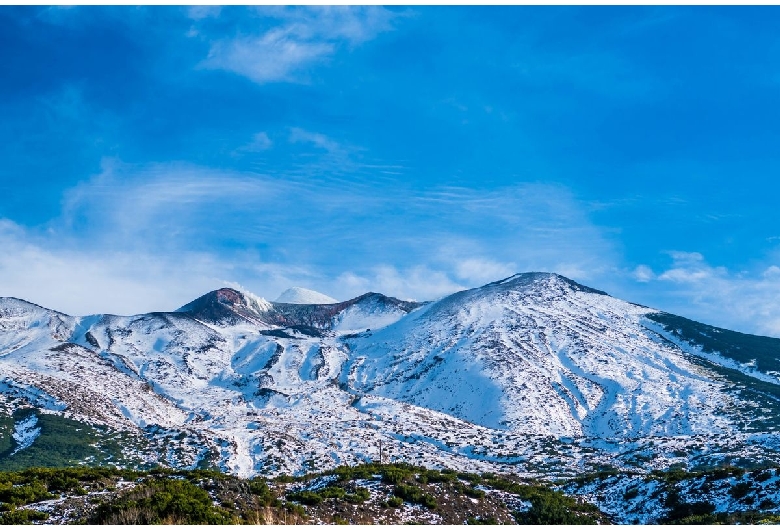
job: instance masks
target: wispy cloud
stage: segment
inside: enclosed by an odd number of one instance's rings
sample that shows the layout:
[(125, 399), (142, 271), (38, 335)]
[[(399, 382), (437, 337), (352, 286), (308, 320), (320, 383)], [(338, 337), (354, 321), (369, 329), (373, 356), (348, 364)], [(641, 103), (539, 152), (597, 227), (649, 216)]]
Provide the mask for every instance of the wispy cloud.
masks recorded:
[(309, 6), (311, 7), (259, 8), (259, 12), (280, 20), (289, 26), (294, 34), (300, 38), (307, 39), (343, 40), (352, 45), (357, 45), (375, 38), (379, 33), (392, 30), (394, 21), (401, 15), (397, 12), (392, 12), (380, 6)]
[(259, 37), (239, 37), (229, 40), (218, 41), (212, 47), (203, 65), (208, 68), (228, 70), (244, 76), (260, 84), (276, 81), (296, 82), (302, 80), (298, 76), (303, 68), (330, 56), (335, 48), (331, 42), (309, 42), (296, 39), (287, 29), (274, 29)]
[(199, 5), (195, 5), (187, 7), (187, 16), (194, 20), (200, 20), (213, 17), (218, 17), (221, 11), (221, 6)]
[[(12, 292), (34, 299), (46, 290), (35, 288), (35, 275), (43, 275), (46, 262), (57, 268), (46, 288), (54, 293), (66, 287), (81, 291), (79, 312), (91, 304), (89, 311), (137, 312), (179, 306), (201, 289), (213, 288), (223, 281), (237, 282), (270, 299), (292, 285), (314, 288), (345, 300), (369, 290), (406, 298), (428, 299), (527, 270), (559, 271), (581, 281), (596, 282), (614, 268), (614, 250), (565, 187), (528, 182), (496, 191), (460, 188), (407, 189), (402, 182), (389, 181), (380, 194), (373, 185), (326, 178), (315, 180), (284, 174), (271, 176), (245, 172), (218, 171), (185, 164), (130, 165), (109, 159), (101, 173), (66, 192), (62, 216), (52, 220), (46, 233), (21, 232), (9, 237), (7, 248), (18, 249), (5, 259), (0, 292)], [(298, 131), (300, 139), (335, 150), (341, 143), (324, 136)], [(73, 303), (59, 306), (72, 312)], [(116, 306), (106, 309), (108, 297)], [(28, 253), (17, 250), (29, 243)], [(26, 267), (30, 260), (41, 267)]]
[(485, 284), (496, 280), (510, 276), (518, 272), (516, 263), (501, 263), (490, 259), (473, 257), (461, 260), (455, 264), (455, 275), (462, 280), (471, 285)]
[(644, 283), (648, 282), (652, 280), (656, 277), (654, 273), (651, 268), (645, 265), (638, 265), (634, 270), (631, 275), (638, 281)]
[(259, 84), (274, 82), (305, 82), (305, 70), (311, 66), (329, 60), (342, 46), (353, 47), (375, 38), (379, 33), (392, 29), (392, 23), (397, 14), (378, 6), (353, 7), (349, 6), (332, 6), (328, 7), (306, 7), (261, 9), (260, 14), (271, 17), (277, 25), (259, 34), (239, 35), (228, 39), (220, 38), (213, 42), (208, 56), (202, 64), (205, 68), (228, 70), (246, 77)]
[(711, 324), (747, 332), (780, 336), (780, 266), (772, 264), (753, 271), (734, 271), (722, 266), (712, 266), (700, 252), (669, 252), (672, 259), (672, 265), (656, 274), (646, 265), (637, 268), (636, 279), (649, 283), (648, 287), (662, 291), (667, 310)]
[(268, 150), (274, 145), (268, 134), (264, 132), (259, 132), (253, 135), (251, 141), (243, 145), (236, 150), (236, 153), (256, 153)]
[(344, 153), (345, 149), (336, 141), (323, 134), (311, 132), (300, 128), (294, 127), (290, 131), (289, 141), (293, 143), (309, 143), (332, 154), (337, 154)]
[(225, 253), (189, 250), (178, 248), (172, 252), (141, 246), (131, 249), (120, 249), (88, 245), (84, 241), (62, 240), (59, 234), (33, 232), (7, 220), (0, 220), (0, 245), (5, 250), (0, 256), (0, 295), (17, 297), (72, 315), (82, 315), (98, 313), (135, 314), (153, 311), (170, 311), (213, 289), (245, 283), (254, 291), (272, 299), (290, 285), (309, 285), (326, 289), (323, 278), (312, 270), (294, 264), (266, 262), (258, 252), (246, 249)]
[(188, 300), (220, 285), (216, 270), (225, 270), (225, 264), (218, 265), (210, 255), (189, 252), (176, 257), (144, 252), (108, 251), (101, 249), (78, 249), (57, 244), (57, 238), (33, 234), (8, 221), (2, 221), (0, 225), (0, 244), (5, 250), (0, 256), (0, 290), (3, 296), (15, 296), (54, 309), (76, 315), (104, 312), (129, 314), (153, 310), (172, 310)]
[(335, 280), (334, 285), (340, 292), (355, 293), (361, 293), (371, 291), (389, 293), (398, 298), (419, 301), (437, 299), (441, 297), (466, 288), (465, 284), (454, 281), (446, 271), (436, 270), (420, 265), (402, 269), (387, 265), (373, 267), (361, 274), (346, 272), (338, 276)]

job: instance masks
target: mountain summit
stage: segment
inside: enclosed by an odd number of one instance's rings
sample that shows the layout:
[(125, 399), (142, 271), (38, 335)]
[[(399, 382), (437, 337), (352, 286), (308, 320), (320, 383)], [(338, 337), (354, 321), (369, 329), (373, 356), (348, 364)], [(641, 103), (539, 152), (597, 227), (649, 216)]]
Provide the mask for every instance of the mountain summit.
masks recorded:
[(338, 303), (338, 301), (324, 294), (311, 290), (300, 287), (293, 287), (283, 292), (275, 301), (277, 303), (302, 304), (333, 304)]
[(274, 307), (262, 298), (230, 288), (223, 288), (206, 294), (178, 309), (178, 313), (186, 313), (196, 319), (217, 323), (236, 323), (240, 318), (257, 324), (264, 323), (263, 315)]
[(742, 458), (771, 459), (780, 445), (780, 340), (731, 332), (623, 301), (554, 273), (523, 273), (426, 303), (407, 302), (372, 292), (341, 303), (299, 292), (273, 302), (226, 287), (206, 294), (174, 312), (127, 316), (99, 315), (72, 317), (9, 298), (0, 298), (0, 442), (11, 465), (39, 446), (21, 434), (28, 425), (40, 424), (40, 446), (58, 452), (44, 426), (63, 421), (76, 433), (95, 432), (93, 447), (109, 453), (122, 439), (121, 454), (92, 462), (119, 463), (128, 458), (175, 467), (215, 466), (240, 475), (295, 473), (376, 459), (381, 441), (384, 457), (464, 470), (556, 474), (613, 466), (638, 470), (677, 463), (708, 465)]

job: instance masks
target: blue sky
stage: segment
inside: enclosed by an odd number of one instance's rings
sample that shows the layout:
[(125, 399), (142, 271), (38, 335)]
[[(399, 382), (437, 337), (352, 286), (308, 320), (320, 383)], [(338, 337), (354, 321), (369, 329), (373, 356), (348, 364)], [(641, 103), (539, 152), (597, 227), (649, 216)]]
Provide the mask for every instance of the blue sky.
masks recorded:
[(405, 298), (430, 299), (527, 270), (555, 271), (626, 299), (732, 329), (780, 336), (780, 216), (777, 211), (780, 128), (779, 9), (772, 7), (371, 7), (362, 8), (0, 7), (0, 187), (0, 291), (74, 314), (101, 312), (128, 313), (172, 309), (222, 284), (241, 286), (269, 299), (297, 284), (344, 300), (370, 290)]

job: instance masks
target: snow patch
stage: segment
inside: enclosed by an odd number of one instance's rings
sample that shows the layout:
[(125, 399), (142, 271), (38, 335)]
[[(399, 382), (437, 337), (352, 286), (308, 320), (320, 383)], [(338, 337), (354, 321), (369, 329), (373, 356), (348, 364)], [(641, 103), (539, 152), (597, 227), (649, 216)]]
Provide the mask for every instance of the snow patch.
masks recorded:
[(31, 446), (41, 433), (41, 428), (37, 427), (38, 417), (34, 415), (31, 415), (24, 419), (19, 421), (14, 424), (14, 431), (12, 435), (13, 440), (16, 442), (16, 447), (11, 454), (11, 456)]

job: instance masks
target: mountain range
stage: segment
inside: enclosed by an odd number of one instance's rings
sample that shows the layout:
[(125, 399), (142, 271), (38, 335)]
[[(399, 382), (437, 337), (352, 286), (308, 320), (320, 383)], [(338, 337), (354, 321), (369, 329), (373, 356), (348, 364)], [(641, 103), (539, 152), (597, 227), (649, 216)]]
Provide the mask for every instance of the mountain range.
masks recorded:
[(275, 303), (229, 287), (213, 291), (173, 311), (129, 316), (101, 315), (73, 317), (16, 298), (0, 298), (0, 467), (70, 463), (217, 468), (241, 476), (297, 474), (367, 461), (401, 461), (441, 468), (563, 477), (607, 467), (641, 470), (682, 465), (692, 468), (752, 461), (776, 461), (780, 442), (780, 339), (749, 335), (710, 326), (620, 299), (553, 273), (523, 273), (431, 302), (417, 303), (370, 292), (342, 303), (300, 287), (286, 292)]

